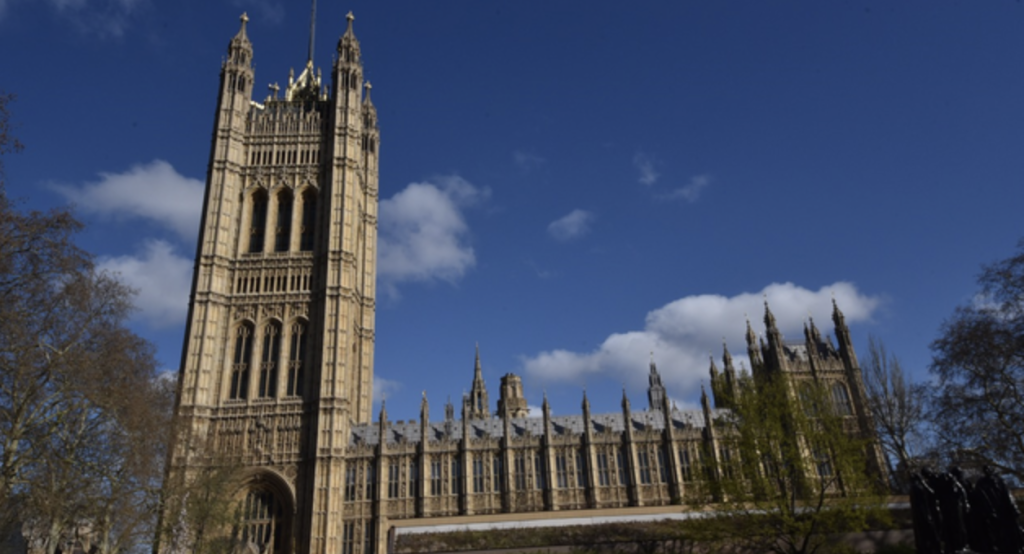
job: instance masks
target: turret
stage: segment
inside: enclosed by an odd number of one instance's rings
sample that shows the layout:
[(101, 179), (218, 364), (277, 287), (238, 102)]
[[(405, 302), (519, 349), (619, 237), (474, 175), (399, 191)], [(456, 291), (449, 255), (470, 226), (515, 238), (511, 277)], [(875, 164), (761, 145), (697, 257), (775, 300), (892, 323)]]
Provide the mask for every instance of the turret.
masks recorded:
[(522, 380), (516, 375), (509, 373), (502, 377), (501, 382), (500, 394), (498, 404), (498, 410), (501, 417), (520, 418), (528, 417), (528, 406), (523, 394)]
[(661, 377), (657, 370), (652, 352), (649, 369), (649, 380), (648, 397), (650, 410), (661, 410), (666, 396), (666, 390), (662, 383)]
[[(247, 110), (251, 96), (253, 84), (254, 70), (252, 66), (253, 56), (253, 50), (252, 45), (247, 35), (247, 23), (249, 19), (244, 12), (240, 18), (241, 24), (239, 30), (229, 43), (227, 56), (222, 65), (221, 76), (221, 108), (231, 108), (239, 110)], [(230, 100), (230, 106), (225, 106), (226, 100)]]
[(480, 359), (479, 347), (477, 344), (475, 353), (474, 374), (469, 398), (470, 408), (468, 416), (474, 419), (482, 419), (490, 417), (488, 394), (486, 388), (482, 375), (482, 369)]
[(746, 319), (746, 339), (749, 359), (750, 359), (752, 372), (756, 375), (760, 370), (763, 364), (763, 361), (761, 355), (761, 349), (758, 343), (758, 339), (752, 328), (749, 318)]
[(838, 306), (835, 299), (833, 297), (833, 321), (835, 325), (835, 333), (838, 343), (839, 354), (848, 368), (859, 368), (859, 366), (855, 352), (852, 345), (852, 341), (849, 329), (845, 322), (845, 318)]

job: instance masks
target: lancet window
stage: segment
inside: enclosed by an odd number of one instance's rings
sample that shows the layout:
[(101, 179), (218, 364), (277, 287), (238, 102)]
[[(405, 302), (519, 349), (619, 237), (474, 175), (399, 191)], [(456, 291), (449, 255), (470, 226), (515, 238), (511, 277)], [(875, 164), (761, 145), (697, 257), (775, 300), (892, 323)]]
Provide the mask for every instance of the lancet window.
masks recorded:
[(316, 213), (316, 194), (311, 191), (306, 191), (302, 196), (302, 223), (300, 237), (300, 251), (312, 251), (313, 247)]
[(264, 248), (264, 241), (268, 204), (268, 199), (265, 191), (259, 190), (252, 195), (252, 207), (250, 224), (249, 253), (255, 253), (262, 252)]
[(285, 252), (290, 250), (293, 201), (291, 194), (286, 190), (280, 192), (277, 196), (277, 218), (275, 232), (275, 252)]
[(288, 368), (287, 395), (301, 397), (303, 393), (304, 369), (307, 344), (307, 327), (305, 322), (301, 321), (297, 321), (292, 324)]
[(280, 324), (271, 321), (264, 328), (258, 394), (258, 398), (277, 397), (277, 362), (279, 358), (281, 334)]
[(250, 323), (243, 323), (237, 327), (229, 395), (230, 399), (244, 399), (248, 398), (249, 371), (251, 363), (253, 329)]
[(848, 416), (852, 414), (852, 409), (848, 392), (844, 384), (837, 381), (832, 387), (832, 397), (836, 412), (839, 416)]

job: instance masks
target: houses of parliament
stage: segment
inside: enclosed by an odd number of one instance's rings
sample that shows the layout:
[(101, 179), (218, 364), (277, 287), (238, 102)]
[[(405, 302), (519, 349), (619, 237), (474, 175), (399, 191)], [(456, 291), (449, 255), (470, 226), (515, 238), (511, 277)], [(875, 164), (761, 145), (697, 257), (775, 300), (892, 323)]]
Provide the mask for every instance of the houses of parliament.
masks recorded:
[[(238, 516), (232, 534), (240, 552), (362, 554), (385, 553), (388, 538), (408, 527), (519, 521), (527, 517), (564, 518), (694, 509), (714, 500), (708, 483), (727, 471), (734, 455), (715, 424), (737, 387), (737, 373), (728, 349), (711, 367), (712, 399), (702, 393), (700, 410), (680, 410), (671, 405), (654, 362), (637, 364), (650, 378), (646, 406), (633, 406), (624, 392), (620, 407), (595, 412), (583, 393), (578, 415), (553, 416), (545, 397), (541, 415), (529, 415), (519, 376), (503, 376), (493, 410), (477, 352), (470, 391), (457, 407), (449, 403), (432, 412), (425, 394), (417, 421), (390, 422), (385, 408), (371, 414), (374, 354), (380, 130), (350, 13), (327, 77), (314, 67), (312, 49), (303, 70), (262, 100), (254, 99), (254, 50), (243, 17), (222, 64), (208, 172), (178, 388), (175, 431), (168, 480), (186, 480), (227, 459), (233, 462), (232, 497)], [(840, 307), (834, 307), (835, 343), (809, 323), (803, 341), (785, 342), (766, 303), (764, 337), (759, 339), (747, 321), (747, 351), (754, 374), (772, 372), (825, 382), (838, 408), (865, 437), (873, 433), (859, 366)], [(175, 552), (175, 539), (162, 542), (163, 552)]]

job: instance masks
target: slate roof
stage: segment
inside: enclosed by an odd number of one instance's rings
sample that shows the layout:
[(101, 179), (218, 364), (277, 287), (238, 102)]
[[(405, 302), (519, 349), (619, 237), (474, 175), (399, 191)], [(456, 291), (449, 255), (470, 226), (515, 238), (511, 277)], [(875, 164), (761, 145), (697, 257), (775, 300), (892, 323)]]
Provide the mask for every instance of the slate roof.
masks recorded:
[[(386, 431), (386, 440), (388, 444), (403, 442), (414, 444), (420, 442), (420, 421), (389, 422)], [(474, 419), (469, 422), (471, 438), (501, 438), (504, 434), (504, 422), (499, 416), (486, 419)], [(447, 436), (454, 440), (461, 440), (463, 429), (462, 420), (429, 422), (428, 441), (441, 441)], [(582, 415), (552, 416), (552, 426), (554, 435), (582, 435), (584, 431), (584, 419)], [(592, 414), (591, 419), (595, 433), (607, 432), (620, 433), (625, 431), (623, 413)], [(631, 421), (634, 430), (639, 431), (647, 428), (657, 431), (664, 430), (664, 419), (660, 410), (631, 412)], [(376, 445), (380, 443), (379, 423), (354, 425), (349, 442), (350, 446), (363, 445)], [(543, 417), (512, 418), (511, 429), (515, 436), (542, 436), (544, 432)], [(699, 410), (672, 410), (672, 421), (677, 430), (692, 428), (701, 429), (705, 427), (703, 412)], [(712, 410), (713, 417), (722, 410)]]

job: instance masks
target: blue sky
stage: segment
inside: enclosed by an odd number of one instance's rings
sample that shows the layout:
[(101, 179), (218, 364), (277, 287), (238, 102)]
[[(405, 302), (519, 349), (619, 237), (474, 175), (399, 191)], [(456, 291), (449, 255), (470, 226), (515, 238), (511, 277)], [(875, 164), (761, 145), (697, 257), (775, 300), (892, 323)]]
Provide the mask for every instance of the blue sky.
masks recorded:
[[(643, 406), (649, 352), (653, 350), (672, 397), (685, 407), (696, 404), (709, 350), (719, 356), (723, 337), (741, 355), (745, 312), (759, 328), (766, 293), (787, 337), (796, 339), (809, 312), (829, 332), (829, 298), (837, 295), (863, 357), (868, 333), (878, 336), (919, 378), (926, 378), (930, 343), (955, 305), (971, 301), (980, 264), (1010, 255), (1022, 234), (1020, 213), (1024, 197), (1024, 5), (1018, 2), (600, 2), (583, 2), (319, 2), (315, 62), (328, 73), (335, 44), (351, 9), (381, 124), (381, 284), (377, 310), (376, 391), (387, 393), (389, 413), (395, 420), (416, 417), (420, 391), (426, 390), (437, 418), (447, 395), (457, 401), (472, 379), (474, 343), (479, 341), (485, 377), (495, 400), (500, 376), (511, 371), (523, 376), (529, 403), (538, 406), (546, 390), (556, 413), (575, 413), (585, 386), (597, 410), (616, 410), (623, 385), (636, 405)], [(257, 100), (306, 62), (309, 4), (276, 0), (0, 0), (0, 88), (19, 95), (12, 112), (25, 151), (6, 160), (9, 193), (33, 209), (76, 204), (76, 212), (88, 225), (79, 242), (140, 291), (134, 328), (155, 343), (164, 368), (177, 368), (221, 60), (245, 10), (255, 54)], [(432, 248), (409, 248), (426, 237)]]

